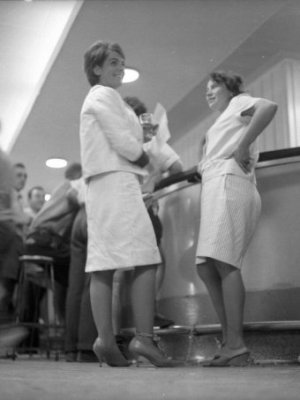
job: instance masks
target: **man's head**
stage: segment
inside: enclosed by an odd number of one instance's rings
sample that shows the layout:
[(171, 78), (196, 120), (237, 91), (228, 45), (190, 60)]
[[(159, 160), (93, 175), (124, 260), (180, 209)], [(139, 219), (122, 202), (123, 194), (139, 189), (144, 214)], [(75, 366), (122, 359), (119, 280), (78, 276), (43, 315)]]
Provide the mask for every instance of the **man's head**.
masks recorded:
[(22, 163), (16, 163), (13, 165), (15, 178), (14, 186), (15, 188), (18, 192), (24, 189), (27, 179), (27, 173), (25, 165)]
[(66, 179), (71, 180), (76, 180), (82, 177), (82, 168), (80, 163), (74, 162), (75, 163), (71, 163), (66, 169), (64, 175)]
[(43, 187), (39, 186), (33, 186), (28, 192), (28, 204), (31, 209), (36, 213), (41, 209), (45, 202), (45, 191)]
[(148, 113), (147, 108), (143, 102), (137, 97), (133, 96), (126, 96), (125, 98), (124, 96), (124, 101), (131, 107), (137, 116), (139, 116), (144, 113)]

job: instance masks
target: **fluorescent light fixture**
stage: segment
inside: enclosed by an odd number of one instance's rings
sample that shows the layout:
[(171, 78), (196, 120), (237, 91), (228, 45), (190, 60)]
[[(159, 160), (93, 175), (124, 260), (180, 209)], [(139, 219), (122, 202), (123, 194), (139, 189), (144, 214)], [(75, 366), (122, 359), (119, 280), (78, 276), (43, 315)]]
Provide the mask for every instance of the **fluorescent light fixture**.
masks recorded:
[(135, 69), (128, 67), (129, 68), (125, 68), (125, 72), (122, 83), (127, 83), (136, 81), (139, 77), (139, 72)]
[(51, 158), (46, 161), (46, 166), (50, 168), (63, 168), (67, 165), (67, 161), (65, 159), (59, 158)]
[[(0, 137), (0, 148), (10, 153), (29, 115), (55, 61), (63, 45), (71, 27), (83, 4), (83, 0), (48, 1), (44, 0), (27, 2), (23, 1), (0, 1), (1, 7), (1, 62), (0, 71), (6, 74), (6, 78), (1, 80), (0, 106), (2, 123), (2, 131)], [(18, 43), (18, 55), (17, 59), (11, 48), (10, 44)], [(9, 21), (5, 25), (6, 15)]]

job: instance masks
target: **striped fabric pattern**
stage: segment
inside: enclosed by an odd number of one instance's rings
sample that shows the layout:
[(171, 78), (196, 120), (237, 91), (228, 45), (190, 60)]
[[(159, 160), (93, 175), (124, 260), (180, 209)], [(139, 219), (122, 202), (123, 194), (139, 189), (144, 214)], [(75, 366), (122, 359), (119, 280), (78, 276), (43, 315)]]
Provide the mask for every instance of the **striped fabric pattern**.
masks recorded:
[(196, 256), (196, 264), (200, 264), (206, 261), (206, 257), (215, 259), (231, 265), (237, 268), (241, 268), (242, 261), (255, 230), (261, 211), (261, 200), (255, 184), (248, 179), (243, 177), (231, 174), (228, 174), (214, 177), (203, 182), (201, 190), (200, 217), (200, 226)]

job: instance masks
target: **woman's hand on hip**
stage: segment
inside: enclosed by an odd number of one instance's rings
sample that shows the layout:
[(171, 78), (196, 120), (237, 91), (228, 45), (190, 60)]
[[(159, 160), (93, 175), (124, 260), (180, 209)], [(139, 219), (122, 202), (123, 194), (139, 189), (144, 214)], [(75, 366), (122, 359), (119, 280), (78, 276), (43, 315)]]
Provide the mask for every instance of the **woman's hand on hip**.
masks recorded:
[(237, 163), (240, 167), (245, 173), (249, 173), (251, 170), (251, 159), (249, 151), (249, 148), (245, 148), (239, 147), (231, 154), (231, 156), (227, 158), (234, 158)]

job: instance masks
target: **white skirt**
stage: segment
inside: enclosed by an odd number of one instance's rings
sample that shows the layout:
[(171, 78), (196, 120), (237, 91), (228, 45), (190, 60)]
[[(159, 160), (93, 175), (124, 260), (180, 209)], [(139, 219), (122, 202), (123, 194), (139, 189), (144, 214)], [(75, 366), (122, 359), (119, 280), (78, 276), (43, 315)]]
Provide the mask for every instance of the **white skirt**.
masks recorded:
[(215, 259), (231, 265), (237, 268), (241, 268), (241, 264), (254, 232), (261, 212), (261, 200), (255, 184), (249, 180), (235, 175), (228, 174), (212, 178), (206, 181), (202, 184), (201, 195), (200, 227), (196, 255), (196, 264), (200, 264), (206, 261), (207, 257)]
[(88, 242), (86, 272), (98, 271), (116, 269), (123, 269), (133, 267), (160, 263), (161, 259), (154, 232), (151, 221), (143, 201), (138, 176), (128, 172), (117, 171), (93, 177), (88, 184), (86, 204), (88, 229)]

